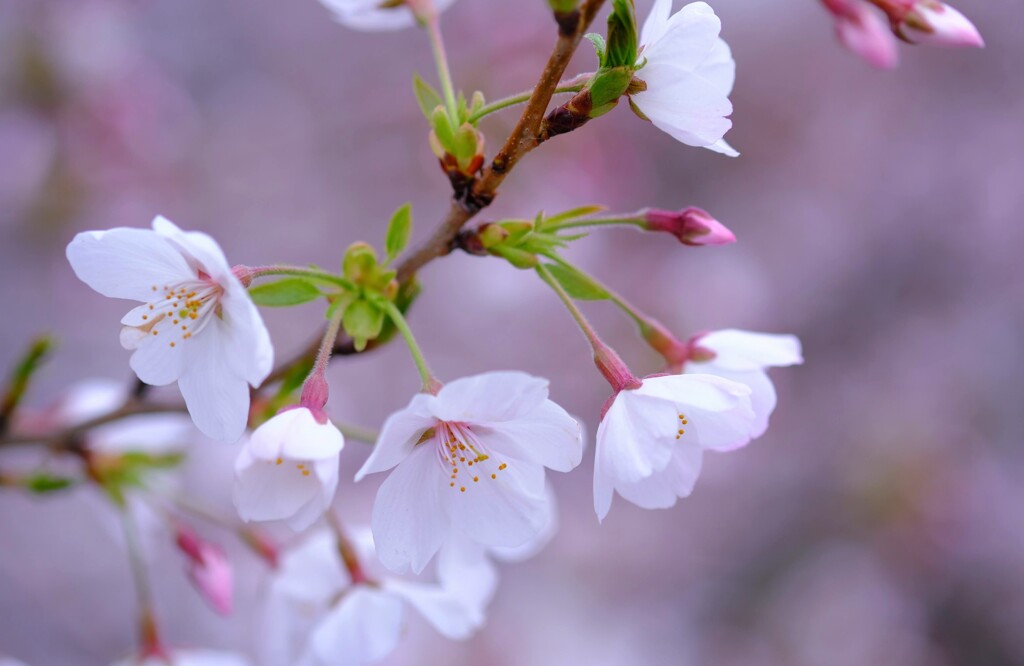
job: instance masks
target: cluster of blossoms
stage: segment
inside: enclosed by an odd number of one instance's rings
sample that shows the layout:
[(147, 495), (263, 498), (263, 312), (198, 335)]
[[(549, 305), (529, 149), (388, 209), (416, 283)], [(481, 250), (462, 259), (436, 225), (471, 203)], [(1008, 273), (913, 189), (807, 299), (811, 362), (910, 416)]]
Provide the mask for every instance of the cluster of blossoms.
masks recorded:
[[(443, 383), (432, 374), (403, 314), (415, 297), (406, 273), (391, 263), (403, 253), (411, 232), (411, 209), (404, 205), (388, 224), (384, 258), (365, 242), (351, 245), (344, 254), (341, 274), (290, 266), (231, 266), (218, 244), (204, 233), (183, 231), (161, 216), (148, 228), (82, 232), (67, 246), (67, 257), (77, 277), (102, 295), (139, 302), (121, 320), (120, 340), (141, 383), (177, 386), (196, 428), (209, 438), (240, 445), (234, 467), (233, 500), (243, 523), (281, 521), (304, 536), (284, 553), (246, 525), (239, 535), (276, 570), (267, 607), (267, 650), (273, 663), (356, 664), (376, 662), (394, 650), (410, 607), (448, 638), (463, 639), (479, 628), (498, 581), (494, 560), (517, 560), (535, 553), (557, 530), (555, 500), (546, 470), (568, 473), (581, 464), (585, 446), (581, 424), (550, 398), (548, 380), (513, 371), (492, 371)], [(584, 334), (612, 393), (601, 409), (593, 461), (593, 501), (598, 520), (607, 517), (615, 494), (644, 509), (668, 508), (694, 490), (706, 451), (736, 451), (765, 433), (778, 398), (767, 370), (803, 362), (797, 337), (728, 329), (681, 338), (563, 258), (560, 251), (589, 229), (617, 224), (671, 234), (686, 246), (718, 246), (736, 242), (732, 232), (703, 209), (657, 210), (605, 216), (598, 206), (557, 214), (488, 223), (459, 231), (445, 244), (533, 271), (555, 292)], [(658, 0), (639, 31), (631, 0), (613, 0), (607, 38), (593, 36), (599, 68), (557, 88), (573, 97), (547, 114), (535, 137), (537, 145), (607, 113), (625, 98), (633, 112), (680, 142), (730, 156), (739, 154), (723, 139), (731, 124), (735, 64), (712, 7), (699, 1), (672, 12), (672, 0)], [(343, 527), (331, 511), (347, 437), (327, 413), (329, 390), (325, 372), (340, 339), (358, 353), (397, 334), (405, 340), (420, 373), (423, 389), (387, 419), (356, 479), (387, 472), (377, 492), (368, 531)], [(455, 96), (440, 45), (439, 15), (452, 1), (323, 0), (340, 22), (358, 29), (387, 30), (419, 24), (427, 28), (438, 56), (442, 93), (416, 78), (416, 94), (430, 125), (430, 142), (465, 209), (488, 203), (480, 193), (483, 140), (477, 124), (487, 115), (530, 98), (527, 94), (487, 105), (481, 94)], [(274, 351), (257, 307), (294, 305), (324, 301), (328, 323), (318, 350), (292, 368), (306, 374), (300, 390), (273, 368)], [(665, 359), (657, 373), (638, 377), (598, 335), (576, 304), (581, 300), (612, 302), (636, 323), (643, 340)], [(230, 613), (232, 574), (222, 549), (179, 521), (173, 527), (189, 578), (213, 609)], [(900, 36), (921, 41), (969, 43), (961, 16), (940, 3), (876, 0)], [(170, 651), (161, 644), (147, 614), (138, 664), (173, 662), (190, 666), (248, 663), (237, 655), (198, 651)], [(70, 425), (122, 414), (151, 428), (170, 416), (132, 415), (133, 398), (119, 390), (85, 409), (74, 399), (59, 422)], [(846, 43), (865, 55), (880, 48), (864, 36), (872, 29), (859, 0), (825, 0)], [(152, 457), (101, 463), (98, 450), (85, 455), (91, 474), (122, 504), (125, 478), (137, 483), (138, 467), (158, 466)], [(561, 27), (584, 20), (575, 2), (551, 2)], [(146, 432), (132, 432), (131, 442), (147, 439)]]

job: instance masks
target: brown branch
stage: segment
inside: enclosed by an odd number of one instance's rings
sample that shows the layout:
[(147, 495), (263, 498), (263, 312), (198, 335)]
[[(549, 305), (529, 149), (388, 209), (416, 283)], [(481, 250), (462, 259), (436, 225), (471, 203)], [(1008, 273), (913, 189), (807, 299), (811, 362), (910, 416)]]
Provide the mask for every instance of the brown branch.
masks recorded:
[(183, 413), (187, 410), (183, 403), (175, 404), (157, 404), (134, 401), (130, 401), (118, 409), (56, 432), (45, 434), (21, 434), (0, 438), (0, 447), (11, 445), (28, 444), (47, 444), (60, 447), (73, 448), (84, 433), (92, 429), (130, 416), (148, 414), (171, 413)]

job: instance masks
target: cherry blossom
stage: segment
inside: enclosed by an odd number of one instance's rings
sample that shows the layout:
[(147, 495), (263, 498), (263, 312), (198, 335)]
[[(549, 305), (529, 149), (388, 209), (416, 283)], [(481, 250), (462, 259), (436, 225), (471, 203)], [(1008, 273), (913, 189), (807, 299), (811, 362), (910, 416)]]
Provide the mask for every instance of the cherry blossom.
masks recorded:
[(899, 35), (914, 43), (943, 47), (984, 47), (984, 41), (974, 24), (959, 11), (947, 4), (938, 0), (901, 0), (893, 3), (894, 7), (889, 13), (894, 22), (894, 26)]
[(455, 2), (454, 0), (321, 0), (322, 4), (331, 11), (338, 22), (350, 28), (363, 31), (388, 31), (404, 29), (412, 26), (433, 12), (442, 12)]
[(196, 427), (212, 438), (235, 442), (245, 429), (249, 407), (249, 386), (257, 386), (269, 375), (273, 361), (273, 352), (268, 333), (243, 284), (236, 278), (216, 241), (200, 232), (184, 232), (162, 216), (155, 218), (152, 230), (125, 228), (79, 233), (67, 247), (67, 257), (78, 278), (103, 295), (143, 302), (122, 318), (121, 345), (133, 352), (129, 364), (145, 384), (164, 385), (177, 382)]
[(871, 65), (881, 69), (893, 69), (898, 63), (899, 58), (896, 41), (890, 27), (876, 10), (862, 0), (824, 0), (825, 7), (834, 15), (836, 37), (845, 47)]
[(796, 365), (803, 362), (800, 340), (794, 336), (759, 333), (733, 329), (725, 329), (698, 336), (689, 342), (694, 349), (690, 355), (690, 359), (683, 367), (684, 372), (712, 374), (741, 383), (751, 389), (750, 401), (756, 417), (750, 437), (760, 437), (767, 429), (770, 417), (777, 403), (777, 396), (772, 382), (765, 371), (769, 368)]
[(178, 548), (187, 558), (186, 571), (194, 587), (213, 609), (221, 615), (228, 615), (232, 612), (233, 571), (225, 553), (220, 546), (200, 538), (194, 531), (183, 525), (179, 525), (175, 538)]
[(706, 148), (730, 156), (739, 155), (723, 138), (732, 125), (728, 117), (733, 109), (729, 97), (735, 81), (735, 64), (729, 46), (719, 37), (721, 22), (707, 2), (697, 2), (686, 5), (671, 15), (673, 0), (657, 0), (643, 26), (640, 37), (641, 51), (636, 75), (646, 83), (646, 90), (630, 94), (633, 105), (658, 128), (687, 145)]
[(497, 572), (476, 545), (464, 539), (449, 540), (437, 556), (437, 583), (405, 580), (382, 574), (375, 556), (370, 530), (358, 530), (344, 551), (336, 536), (326, 529), (312, 534), (298, 546), (283, 555), (279, 572), (271, 587), (265, 636), (268, 661), (275, 663), (296, 663), (302, 666), (344, 666), (373, 663), (383, 659), (396, 648), (405, 624), (407, 607), (415, 608), (440, 634), (452, 639), (465, 639), (483, 625), (485, 609), (497, 585)]
[(653, 376), (643, 379), (639, 387), (620, 390), (608, 406), (598, 428), (594, 478), (594, 504), (599, 520), (603, 520), (611, 507), (613, 491), (642, 508), (668, 508), (691, 493), (700, 472), (704, 450), (731, 450), (750, 441), (755, 416), (751, 406), (750, 389), (742, 384), (707, 374)]
[(394, 469), (380, 488), (373, 509), (372, 524), (379, 557), (386, 567), (400, 573), (410, 567), (419, 574), (448, 537), (456, 533), (487, 547), (517, 547), (537, 537), (548, 515), (544, 467), (565, 473), (578, 465), (583, 454), (580, 425), (548, 397), (548, 381), (518, 372), (491, 372), (447, 383), (436, 395), (418, 394), (407, 407), (388, 418), (375, 449), (356, 476), (357, 482), (367, 474)]
[(344, 436), (322, 413), (318, 414), (306, 407), (297, 407), (280, 413), (256, 429), (244, 444), (235, 464), (234, 503), (244, 521), (284, 520), (293, 530), (300, 531), (309, 527), (331, 503), (337, 487), (339, 455), (344, 445)]

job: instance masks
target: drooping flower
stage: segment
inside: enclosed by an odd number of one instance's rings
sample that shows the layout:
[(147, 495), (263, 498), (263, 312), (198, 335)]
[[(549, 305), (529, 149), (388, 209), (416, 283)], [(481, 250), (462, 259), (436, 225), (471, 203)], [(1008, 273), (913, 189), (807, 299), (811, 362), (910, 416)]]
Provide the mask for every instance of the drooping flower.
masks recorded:
[(199, 649), (183, 649), (170, 652), (138, 657), (130, 657), (116, 662), (110, 666), (251, 666), (250, 660), (243, 655), (233, 652)]
[(335, 534), (324, 530), (313, 534), (298, 547), (283, 554), (280, 570), (272, 585), (265, 634), (268, 660), (272, 663), (297, 663), (303, 666), (353, 666), (377, 662), (395, 650), (405, 624), (407, 607), (415, 608), (441, 635), (458, 640), (467, 638), (484, 623), (484, 611), (497, 585), (497, 571), (476, 546), (465, 540), (450, 540), (438, 554), (436, 583), (404, 580), (389, 576), (379, 570), (369, 529), (356, 531), (344, 553)]
[(645, 82), (646, 89), (631, 94), (631, 103), (657, 127), (679, 141), (690, 146), (703, 147), (730, 156), (739, 155), (723, 138), (732, 125), (729, 116), (733, 109), (729, 97), (735, 81), (735, 64), (729, 46), (719, 37), (721, 22), (706, 2), (693, 2), (671, 15), (673, 0), (657, 0), (641, 30), (640, 41), (641, 47), (636, 75)]
[(984, 41), (975, 25), (960, 12), (951, 6), (939, 0), (893, 0), (886, 8), (897, 34), (912, 43), (943, 47), (984, 47)]
[(186, 570), (190, 580), (199, 594), (215, 611), (222, 615), (229, 615), (232, 610), (233, 574), (231, 566), (223, 549), (214, 543), (202, 539), (190, 528), (182, 524), (177, 527), (175, 538), (178, 548), (187, 558)]
[(614, 492), (643, 508), (666, 508), (674, 505), (678, 498), (690, 495), (699, 475), (704, 450), (731, 450), (750, 441), (754, 418), (749, 387), (714, 375), (690, 374), (653, 376), (643, 379), (639, 387), (621, 389), (609, 404), (598, 428), (594, 478), (594, 502), (598, 519), (603, 520), (610, 508)]
[(448, 8), (456, 0), (321, 0), (322, 4), (331, 11), (338, 22), (350, 28), (365, 31), (387, 31), (398, 30), (413, 26), (420, 20), (424, 20), (432, 12), (441, 12)]
[(689, 342), (693, 351), (683, 368), (683, 372), (711, 374), (738, 382), (752, 389), (750, 398), (755, 417), (751, 438), (757, 438), (764, 434), (768, 426), (769, 419), (777, 403), (777, 396), (773, 384), (766, 371), (769, 367), (782, 367), (800, 364), (803, 360), (800, 341), (796, 336), (760, 333), (733, 329), (725, 329), (697, 336)]
[(580, 425), (548, 397), (548, 381), (517, 372), (492, 372), (450, 382), (435, 395), (421, 394), (387, 420), (376, 447), (356, 476), (357, 482), (367, 474), (394, 469), (379, 489), (373, 510), (372, 525), (379, 558), (389, 569), (402, 573), (410, 567), (420, 573), (450, 535), (458, 533), (486, 547), (515, 547), (532, 540), (542, 529), (548, 512), (544, 468), (566, 472), (578, 465), (583, 454)]
[(297, 407), (278, 414), (256, 429), (245, 443), (236, 461), (233, 500), (240, 515), (244, 521), (284, 520), (293, 530), (300, 531), (309, 527), (331, 503), (337, 487), (339, 455), (344, 445), (344, 436), (322, 413), (316, 414), (308, 407)]
[(243, 284), (236, 278), (216, 241), (200, 232), (184, 232), (163, 217), (155, 218), (152, 230), (125, 228), (79, 233), (67, 248), (67, 257), (78, 278), (103, 295), (143, 302), (122, 318), (121, 344), (133, 352), (129, 364), (143, 382), (157, 386), (177, 382), (195, 424), (202, 432), (215, 439), (236, 441), (246, 426), (249, 408), (249, 385), (258, 386), (271, 371), (273, 352), (268, 333)]

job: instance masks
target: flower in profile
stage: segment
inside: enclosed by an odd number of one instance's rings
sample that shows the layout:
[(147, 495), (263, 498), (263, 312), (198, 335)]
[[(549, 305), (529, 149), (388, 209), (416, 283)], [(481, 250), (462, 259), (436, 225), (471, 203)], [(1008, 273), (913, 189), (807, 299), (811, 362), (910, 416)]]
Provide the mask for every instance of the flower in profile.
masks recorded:
[(497, 572), (479, 549), (466, 540), (450, 540), (440, 551), (437, 562), (437, 582), (408, 581), (389, 576), (379, 570), (369, 530), (359, 530), (342, 543), (331, 531), (323, 530), (311, 535), (297, 547), (284, 553), (278, 575), (272, 583), (265, 636), (268, 660), (274, 663), (297, 663), (307, 666), (325, 666), (369, 664), (383, 659), (396, 648), (405, 625), (407, 608), (413, 607), (442, 635), (457, 640), (466, 639), (484, 624), (484, 611), (496, 588)]
[(580, 425), (548, 397), (548, 381), (518, 372), (492, 372), (457, 380), (442, 387), (437, 395), (417, 394), (406, 408), (390, 416), (372, 453), (356, 476), (357, 482), (367, 474), (394, 469), (379, 489), (372, 513), (372, 526), (379, 559), (391, 570), (404, 573), (410, 566), (419, 574), (450, 535), (461, 535), (485, 547), (517, 547), (529, 541), (542, 531), (550, 511), (545, 490), (545, 467), (565, 473), (578, 465), (583, 454)]
[(115, 663), (110, 666), (251, 666), (250, 660), (241, 654), (231, 652), (202, 649), (183, 649), (167, 652), (162, 650), (158, 653), (126, 658)]
[(313, 524), (330, 504), (337, 488), (339, 455), (344, 445), (344, 436), (321, 411), (299, 406), (279, 413), (255, 430), (245, 443), (236, 461), (233, 500), (241, 518), (246, 521), (284, 520), (294, 530), (301, 531)]
[(607, 407), (598, 429), (594, 477), (594, 504), (599, 520), (603, 520), (612, 505), (613, 491), (642, 508), (668, 508), (691, 493), (701, 469), (704, 450), (730, 450), (746, 444), (750, 440), (754, 415), (750, 399), (750, 389), (742, 384), (707, 374), (648, 376), (632, 388), (624, 388), (616, 393)]
[(440, 13), (449, 7), (456, 0), (321, 0), (322, 4), (331, 11), (337, 21), (349, 28), (364, 31), (388, 31), (404, 29), (426, 20), (434, 12)]
[(913, 43), (944, 47), (984, 47), (984, 41), (974, 24), (956, 9), (938, 0), (893, 0), (885, 9), (893, 23), (893, 28), (897, 35)]
[(711, 374), (741, 383), (751, 389), (750, 401), (755, 415), (752, 438), (760, 437), (767, 429), (770, 417), (777, 403), (777, 395), (773, 384), (766, 372), (768, 368), (797, 365), (803, 362), (801, 344), (797, 336), (761, 333), (732, 329), (725, 329), (696, 336), (688, 342), (691, 349), (688, 360), (683, 367), (683, 372)]
[(234, 275), (218, 244), (204, 233), (184, 232), (163, 217), (155, 218), (152, 230), (125, 228), (79, 233), (67, 247), (67, 257), (78, 278), (105, 296), (143, 302), (122, 317), (121, 345), (133, 352), (129, 364), (144, 383), (162, 386), (177, 381), (194, 423), (203, 433), (218, 440), (235, 441), (242, 435), (249, 415), (249, 386), (257, 386), (269, 375), (273, 361), (273, 351), (267, 331), (242, 282)]
[(230, 614), (232, 610), (233, 574), (231, 566), (223, 549), (217, 545), (202, 539), (190, 528), (182, 524), (177, 526), (175, 540), (179, 549), (187, 558), (186, 571), (191, 582), (202, 598), (218, 613), (225, 616)]
[(706, 2), (690, 3), (671, 15), (673, 0), (657, 0), (641, 30), (637, 76), (645, 83), (645, 89), (630, 93), (632, 106), (660, 129), (684, 144), (705, 148), (730, 156), (739, 155), (723, 138), (732, 125), (729, 116), (733, 109), (729, 97), (735, 81), (735, 64), (729, 46), (719, 37), (721, 22)]
[(644, 216), (645, 230), (666, 232), (675, 236), (681, 243), (691, 246), (720, 246), (736, 242), (736, 238), (732, 231), (704, 210), (696, 207), (691, 207), (678, 211), (651, 209), (646, 210)]

